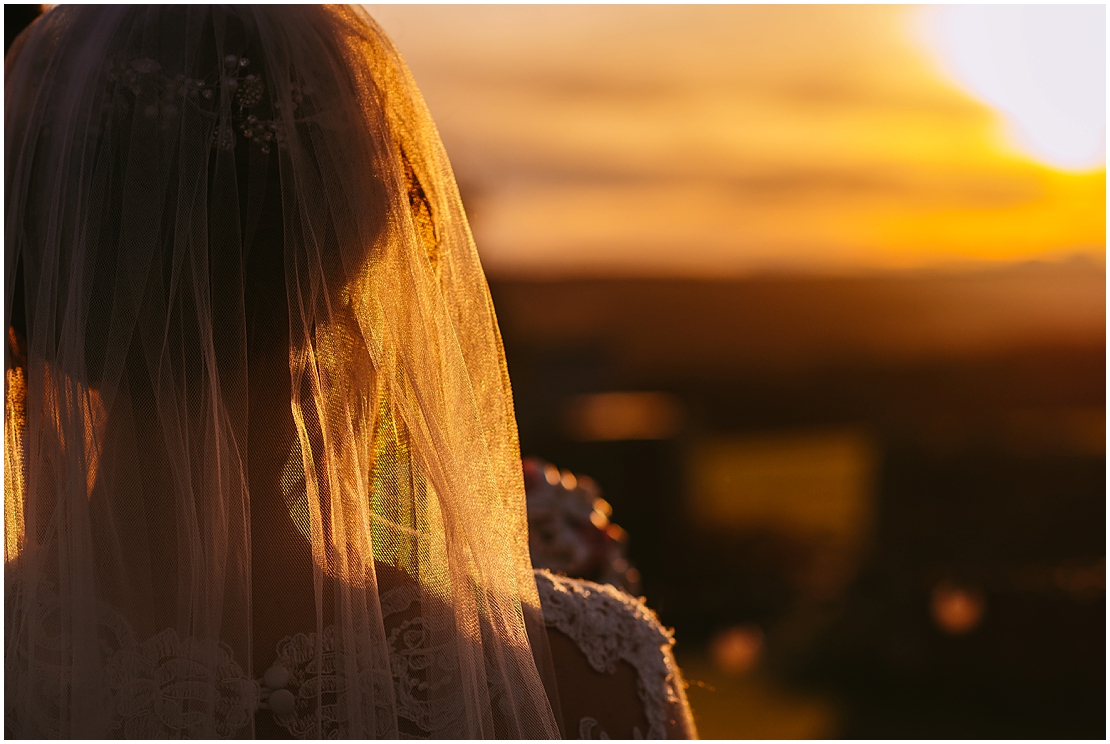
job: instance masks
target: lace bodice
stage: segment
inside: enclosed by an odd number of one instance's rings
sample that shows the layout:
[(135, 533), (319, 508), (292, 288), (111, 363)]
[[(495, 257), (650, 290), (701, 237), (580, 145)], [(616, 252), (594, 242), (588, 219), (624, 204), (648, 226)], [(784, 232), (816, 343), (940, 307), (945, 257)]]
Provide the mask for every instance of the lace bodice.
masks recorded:
[[(391, 679), (348, 679), (342, 661), (343, 649), (334, 628), (329, 625), (319, 639), (316, 632), (285, 637), (275, 649), (274, 664), (258, 679), (250, 679), (225, 645), (181, 637), (169, 628), (140, 643), (117, 611), (102, 603), (99, 621), (103, 648), (108, 654), (102, 704), (112, 734), (125, 738), (241, 737), (257, 709), (268, 710), (279, 725), (295, 738), (347, 738), (345, 690), (354, 683), (375, 694), (362, 697), (381, 700), (392, 696), (402, 738), (421, 738), (441, 729), (462, 711), (444, 709), (426, 680), (434, 678), (439, 685), (450, 683), (452, 666), (447, 650), (430, 645), (420, 611), (418, 589), (402, 585), (382, 595), (382, 609), (390, 651)], [(683, 682), (672, 653), (673, 636), (643, 603), (608, 585), (561, 577), (540, 569), (535, 573), (546, 624), (573, 640), (595, 671), (609, 675), (620, 661), (629, 663), (637, 674), (637, 691), (649, 729), (633, 731), (634, 738), (667, 738), (668, 730), (693, 733)], [(594, 718), (586, 716), (566, 735), (579, 738), (609, 738)], [(60, 736), (49, 709), (37, 710), (37, 729), (47, 738)], [(177, 698), (163, 693), (183, 688), (194, 689), (195, 708), (167, 702)], [(217, 700), (214, 720), (204, 708), (213, 684)], [(61, 676), (59, 669), (39, 669), (44, 678)], [(425, 671), (436, 666), (446, 674), (428, 675)]]

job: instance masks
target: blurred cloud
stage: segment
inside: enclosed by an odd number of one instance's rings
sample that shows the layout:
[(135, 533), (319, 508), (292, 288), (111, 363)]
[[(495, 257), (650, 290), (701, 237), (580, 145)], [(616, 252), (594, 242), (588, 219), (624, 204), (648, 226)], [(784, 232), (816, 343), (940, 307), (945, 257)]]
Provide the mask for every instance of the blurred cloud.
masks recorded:
[(1005, 147), (996, 136), (1000, 114), (953, 84), (914, 35), (916, 17), (910, 9), (887, 6), (653, 6), (368, 6), (405, 55), (434, 115), (455, 167), (485, 266), (492, 274), (506, 276), (666, 275), (719, 276), (771, 270), (836, 272), (1005, 261), (1083, 253), (1102, 259), (1105, 241), (1105, 172), (1067, 173)]

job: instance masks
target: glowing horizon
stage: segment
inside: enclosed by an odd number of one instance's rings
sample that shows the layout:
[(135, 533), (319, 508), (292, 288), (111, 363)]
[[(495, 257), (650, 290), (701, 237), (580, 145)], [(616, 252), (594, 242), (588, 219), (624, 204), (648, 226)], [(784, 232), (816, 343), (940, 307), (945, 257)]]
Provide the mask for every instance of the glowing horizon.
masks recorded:
[(374, 14), (404, 54), (429, 104), (455, 168), (485, 267), (498, 276), (738, 275), (769, 270), (837, 273), (938, 266), (966, 266), (1080, 255), (1102, 263), (1105, 249), (1105, 167), (1075, 173), (1032, 158), (998, 137), (1006, 115), (964, 91), (914, 35), (915, 9), (889, 6), (372, 6)]

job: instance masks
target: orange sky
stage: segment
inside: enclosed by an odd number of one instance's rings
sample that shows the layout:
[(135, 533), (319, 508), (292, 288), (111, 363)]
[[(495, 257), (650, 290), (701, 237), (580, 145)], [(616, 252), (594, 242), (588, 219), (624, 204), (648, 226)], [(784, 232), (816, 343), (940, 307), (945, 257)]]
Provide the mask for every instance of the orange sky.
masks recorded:
[(1084, 254), (1103, 260), (1105, 243), (1105, 170), (1076, 175), (1055, 170), (1013, 150), (1000, 137), (1000, 116), (948, 81), (910, 31), (913, 9), (888, 6), (369, 6), (405, 56), (428, 101), (456, 170), (484, 264), (498, 276), (682, 275), (701, 276), (739, 275), (767, 269), (848, 272), (893, 268), (960, 265)]

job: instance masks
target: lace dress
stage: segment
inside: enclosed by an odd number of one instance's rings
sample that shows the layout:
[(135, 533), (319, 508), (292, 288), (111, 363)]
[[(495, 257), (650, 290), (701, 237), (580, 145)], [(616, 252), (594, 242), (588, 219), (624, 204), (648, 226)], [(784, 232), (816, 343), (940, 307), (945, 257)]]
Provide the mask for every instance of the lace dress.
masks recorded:
[[(209, 700), (210, 669), (215, 667), (216, 735), (225, 738), (240, 735), (255, 715), (259, 733), (298, 738), (348, 738), (348, 726), (343, 693), (348, 684), (339, 636), (330, 625), (319, 638), (315, 632), (284, 637), (275, 649), (273, 665), (258, 679), (251, 679), (227, 647), (179, 637), (171, 628), (140, 642), (117, 611), (103, 604), (100, 609), (100, 636), (104, 651), (108, 651), (107, 678), (98, 700), (110, 721), (109, 734), (124, 738), (185, 738), (201, 733), (208, 716), (203, 706), (178, 705), (180, 690), (194, 688), (185, 700)], [(547, 626), (571, 639), (596, 673), (610, 676), (623, 661), (635, 671), (637, 693), (646, 730), (636, 726), (629, 732), (613, 732), (621, 738), (692, 738), (696, 736), (682, 677), (672, 655), (673, 637), (642, 602), (608, 585), (556, 576), (542, 569), (535, 572)], [(402, 738), (423, 738), (461, 712), (437, 704), (437, 691), (427, 680), (449, 685), (450, 675), (428, 675), (430, 668), (451, 669), (448, 653), (428, 641), (415, 587), (396, 587), (381, 598), (389, 645), (392, 680), (361, 680), (384, 695), (394, 694)], [(567, 722), (567, 738), (604, 739), (610, 736), (598, 722), (609, 701), (600, 696), (597, 713)], [(56, 735), (49, 706), (36, 710), (40, 732)], [(562, 694), (574, 681), (558, 678)], [(496, 705), (506, 691), (497, 689), (492, 696)]]

